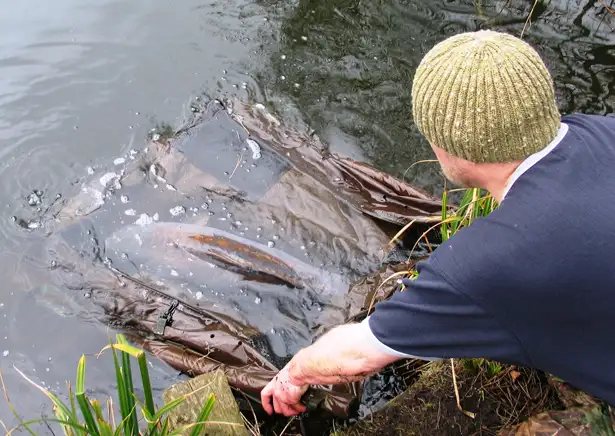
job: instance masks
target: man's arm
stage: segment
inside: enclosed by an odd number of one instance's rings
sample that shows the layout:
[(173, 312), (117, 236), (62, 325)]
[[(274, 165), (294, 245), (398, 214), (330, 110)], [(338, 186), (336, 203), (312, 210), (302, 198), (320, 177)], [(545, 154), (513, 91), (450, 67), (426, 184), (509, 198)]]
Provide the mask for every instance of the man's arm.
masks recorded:
[[(469, 264), (455, 258), (446, 264), (447, 278), (434, 263), (435, 252), (428, 260), (417, 265), (419, 275), (416, 280), (407, 281), (405, 290), (396, 293), (388, 300), (377, 304), (371, 316), (359, 324), (343, 325), (332, 330), (311, 346), (301, 350), (262, 392), (263, 407), (270, 413), (274, 410), (287, 416), (296, 414), (306, 410), (298, 401), (310, 384), (333, 384), (355, 380), (377, 372), (386, 365), (404, 357), (416, 357), (425, 359), (455, 357), (482, 357), (504, 362), (519, 363), (524, 361), (525, 352), (516, 336), (502, 326), (501, 322), (485, 310), (470, 297), (473, 289), (486, 286), (493, 290), (497, 290), (497, 281), (485, 279), (487, 273), (475, 267), (468, 268), (477, 279), (463, 286), (452, 286), (449, 276), (460, 277), (468, 274), (463, 268)], [(467, 253), (457, 248), (458, 253)]]
[(270, 414), (274, 411), (288, 416), (298, 414), (306, 409), (299, 403), (300, 399), (310, 385), (326, 385), (344, 383), (362, 379), (367, 376), (377, 372), (389, 364), (405, 356), (392, 350), (388, 350), (372, 335), (367, 319), (359, 324), (349, 324), (336, 327), (324, 335), (312, 345), (299, 351), (287, 365), (268, 385), (261, 393), (262, 404), (266, 411)]

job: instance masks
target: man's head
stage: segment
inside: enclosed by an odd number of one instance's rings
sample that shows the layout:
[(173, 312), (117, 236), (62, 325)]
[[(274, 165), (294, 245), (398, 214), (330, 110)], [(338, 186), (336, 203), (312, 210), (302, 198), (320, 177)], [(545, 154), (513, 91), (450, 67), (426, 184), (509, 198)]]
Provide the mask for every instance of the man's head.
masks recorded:
[(560, 115), (556, 105), (552, 78), (537, 52), (525, 42), (508, 34), (491, 31), (478, 31), (455, 35), (434, 46), (425, 56), (416, 71), (412, 91), (413, 114), (416, 125), (432, 146), (447, 178), (456, 183), (466, 186), (476, 186), (481, 174), (520, 161), (544, 148), (554, 139), (560, 126)]

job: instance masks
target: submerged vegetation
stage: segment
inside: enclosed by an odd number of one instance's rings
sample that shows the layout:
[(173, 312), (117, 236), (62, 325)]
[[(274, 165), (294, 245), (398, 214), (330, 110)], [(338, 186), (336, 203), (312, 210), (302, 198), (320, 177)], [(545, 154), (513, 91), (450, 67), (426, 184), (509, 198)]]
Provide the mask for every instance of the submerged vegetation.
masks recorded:
[[(116, 409), (114, 401), (110, 396), (106, 401), (106, 411), (98, 399), (92, 399), (87, 396), (85, 383), (86, 355), (82, 356), (77, 366), (75, 390), (68, 383), (68, 404), (62, 401), (59, 397), (43, 387), (38, 385), (18, 370), (21, 376), (47, 396), (53, 405), (54, 419), (43, 418), (26, 421), (22, 418), (11, 403), (3, 381), (3, 389), (10, 407), (20, 424), (7, 434), (23, 429), (33, 436), (37, 434), (32, 428), (32, 424), (43, 423), (51, 430), (50, 424), (56, 424), (60, 426), (65, 436), (165, 436), (184, 434), (201, 435), (215, 404), (215, 396), (211, 393), (205, 401), (199, 415), (197, 422), (178, 428), (170, 429), (168, 414), (186, 400), (187, 396), (181, 397), (159, 408), (155, 405), (145, 352), (128, 344), (124, 336), (118, 333), (116, 342), (105, 347), (96, 357), (100, 357), (106, 351), (111, 350), (114, 361), (117, 386), (117, 398), (120, 414), (116, 418)], [(137, 397), (131, 365), (134, 358), (138, 363), (143, 399)], [(190, 395), (199, 392), (194, 390)]]

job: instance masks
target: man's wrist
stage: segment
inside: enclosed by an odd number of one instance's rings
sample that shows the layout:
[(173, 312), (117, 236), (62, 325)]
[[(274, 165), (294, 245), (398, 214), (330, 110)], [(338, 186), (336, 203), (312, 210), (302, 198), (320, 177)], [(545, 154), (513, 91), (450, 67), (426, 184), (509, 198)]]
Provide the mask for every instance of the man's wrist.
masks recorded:
[(288, 365), (288, 375), (290, 383), (296, 386), (302, 386), (307, 385), (306, 378), (300, 363), (304, 357), (305, 352), (304, 349), (298, 352), (291, 360)]

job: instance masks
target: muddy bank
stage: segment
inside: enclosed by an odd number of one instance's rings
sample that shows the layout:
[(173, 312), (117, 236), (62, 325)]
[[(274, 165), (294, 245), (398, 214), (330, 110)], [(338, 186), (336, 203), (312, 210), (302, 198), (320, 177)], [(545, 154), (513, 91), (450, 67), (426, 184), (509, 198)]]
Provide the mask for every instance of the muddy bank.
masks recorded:
[(331, 434), (337, 436), (386, 436), (417, 435), (451, 436), (455, 435), (546, 436), (611, 436), (615, 430), (612, 410), (600, 402), (539, 371), (511, 366), (502, 366), (495, 375), (483, 369), (478, 371), (466, 362), (456, 360), (455, 373), (461, 408), (459, 409), (456, 397), (451, 364), (449, 360), (440, 362), (424, 363), (418, 380), (407, 390), (369, 418), (353, 426), (338, 429)]

